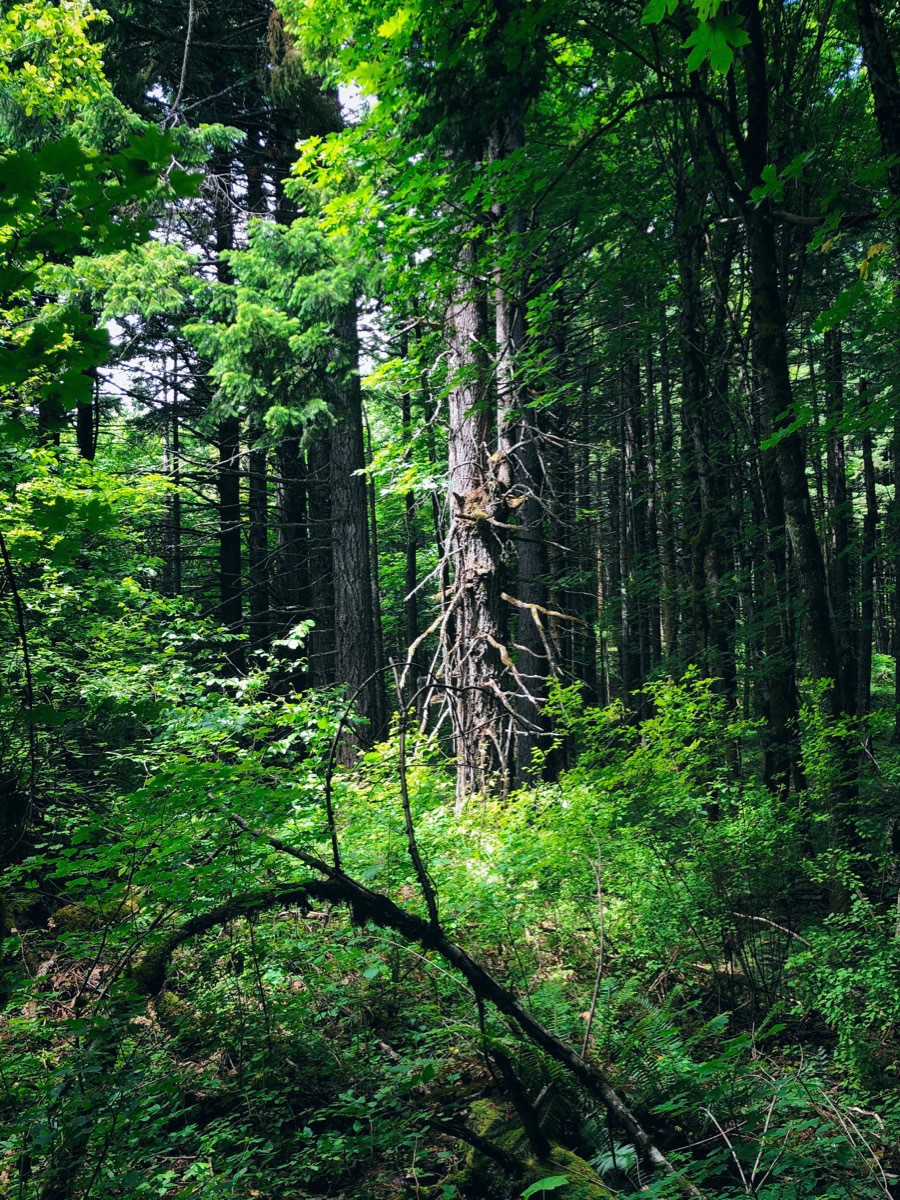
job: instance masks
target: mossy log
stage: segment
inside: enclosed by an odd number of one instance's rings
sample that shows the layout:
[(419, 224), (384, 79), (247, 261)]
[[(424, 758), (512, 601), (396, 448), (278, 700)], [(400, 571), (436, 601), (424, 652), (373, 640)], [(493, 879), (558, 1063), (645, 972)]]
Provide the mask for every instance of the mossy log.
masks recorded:
[(492, 1100), (480, 1099), (471, 1106), (469, 1119), (472, 1131), (517, 1164), (514, 1181), (508, 1168), (504, 1170), (499, 1161), (500, 1155), (487, 1156), (476, 1146), (471, 1146), (462, 1169), (444, 1183), (452, 1183), (467, 1200), (513, 1200), (530, 1186), (545, 1178), (565, 1176), (567, 1183), (553, 1190), (554, 1200), (613, 1200), (613, 1193), (605, 1186), (589, 1163), (574, 1152), (556, 1143), (552, 1143), (546, 1155), (539, 1158), (530, 1152), (525, 1132), (520, 1128), (510, 1130), (502, 1110)]

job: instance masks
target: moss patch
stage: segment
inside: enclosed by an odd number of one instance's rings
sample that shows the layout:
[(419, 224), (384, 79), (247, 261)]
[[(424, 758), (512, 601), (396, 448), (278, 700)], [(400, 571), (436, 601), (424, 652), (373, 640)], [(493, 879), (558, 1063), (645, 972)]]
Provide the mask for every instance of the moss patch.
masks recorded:
[[(613, 1193), (601, 1182), (596, 1173), (587, 1161), (564, 1147), (554, 1145), (548, 1157), (540, 1161), (529, 1159), (519, 1192), (542, 1179), (551, 1176), (566, 1175), (568, 1183), (548, 1194), (557, 1200), (612, 1200)], [(542, 1196), (539, 1191), (535, 1197)]]
[(51, 918), (54, 931), (60, 934), (65, 933), (90, 932), (100, 927), (102, 923), (102, 914), (96, 909), (80, 903), (69, 903), (55, 910)]
[(513, 1183), (496, 1164), (471, 1147), (466, 1157), (465, 1166), (448, 1182), (454, 1184), (462, 1196), (477, 1200), (514, 1200), (531, 1185), (547, 1177), (565, 1175), (568, 1183), (546, 1194), (554, 1200), (612, 1200), (613, 1194), (602, 1182), (587, 1161), (564, 1147), (554, 1143), (548, 1156), (538, 1161), (530, 1151), (524, 1134), (517, 1121), (511, 1129), (510, 1122), (497, 1104), (490, 1100), (480, 1099), (471, 1104), (468, 1123), (472, 1129), (522, 1161), (525, 1169), (521, 1181)]

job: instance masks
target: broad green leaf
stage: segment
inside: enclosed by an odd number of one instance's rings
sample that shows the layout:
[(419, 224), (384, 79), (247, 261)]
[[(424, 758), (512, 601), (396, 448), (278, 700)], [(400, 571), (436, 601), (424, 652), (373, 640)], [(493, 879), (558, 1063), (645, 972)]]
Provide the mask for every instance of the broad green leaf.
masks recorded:
[(677, 8), (678, 0), (649, 0), (642, 13), (642, 24), (659, 24), (668, 15), (673, 15)]
[(766, 165), (761, 172), (762, 184), (751, 190), (751, 198), (759, 205), (767, 196), (777, 200), (781, 200), (783, 196), (783, 186), (775, 167), (771, 165)]
[(555, 1190), (566, 1185), (569, 1181), (568, 1176), (562, 1175), (558, 1175), (543, 1178), (537, 1181), (528, 1187), (525, 1191), (521, 1193), (521, 1200), (530, 1200), (530, 1197), (546, 1192)]
[(688, 70), (693, 72), (699, 69), (707, 59), (715, 72), (726, 75), (733, 63), (735, 48), (748, 44), (749, 36), (741, 25), (739, 17), (732, 15), (721, 15), (699, 25), (685, 40), (684, 47), (690, 49), (687, 64)]
[(411, 14), (409, 9), (401, 7), (393, 16), (378, 26), (378, 33), (381, 37), (388, 38), (392, 38), (398, 34), (404, 28), (411, 18)]
[(831, 307), (819, 315), (814, 324), (813, 329), (815, 333), (820, 334), (828, 331), (846, 318), (863, 293), (864, 285), (861, 277), (850, 287), (841, 292)]

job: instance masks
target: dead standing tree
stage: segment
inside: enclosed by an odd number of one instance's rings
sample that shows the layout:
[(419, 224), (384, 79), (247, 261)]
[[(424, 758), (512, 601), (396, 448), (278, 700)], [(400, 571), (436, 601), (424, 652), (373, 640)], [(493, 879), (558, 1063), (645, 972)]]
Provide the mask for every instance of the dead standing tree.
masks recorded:
[[(540, 508), (532, 488), (534, 471), (526, 476), (520, 461), (521, 444), (510, 442), (509, 398), (501, 385), (507, 381), (508, 368), (493, 357), (503, 355), (508, 338), (499, 339), (495, 352), (488, 333), (487, 282), (479, 273), (476, 243), (466, 239), (459, 254), (457, 283), (445, 313), (449, 386), (447, 399), (448, 423), (449, 524), (444, 561), (449, 567), (450, 586), (442, 586), (442, 616), (409, 647), (407, 674), (418, 647), (429, 634), (439, 631), (446, 705), (453, 727), (458, 802), (492, 785), (505, 791), (513, 780), (520, 783), (531, 762), (534, 745), (548, 742), (548, 730), (542, 714), (547, 675), (556, 671), (552, 646), (543, 624), (543, 618), (567, 619), (538, 602), (534, 593), (541, 583), (535, 570), (523, 580), (522, 560), (541, 561), (539, 523), (530, 511), (523, 522), (520, 508)], [(509, 636), (509, 615), (517, 617), (517, 635)], [(518, 575), (519, 597), (506, 591)]]
[(505, 520), (504, 483), (492, 445), (496, 437), (496, 417), (486, 345), (487, 325), (486, 301), (476, 271), (476, 249), (471, 238), (462, 247), (457, 287), (446, 315), (450, 388), (448, 399), (448, 461), (450, 516), (447, 552), (453, 568), (450, 595), (446, 597), (442, 633), (446, 676), (455, 689), (451, 710), (457, 766), (457, 799), (482, 790), (492, 778), (509, 779), (515, 716), (503, 689), (512, 664), (505, 646), (501, 577)]
[[(495, 457), (505, 488), (505, 507), (514, 512), (515, 578), (516, 598), (503, 594), (503, 601), (515, 605), (515, 651), (518, 671), (515, 707), (520, 717), (515, 731), (514, 778), (517, 785), (526, 782), (534, 766), (536, 750), (550, 749), (550, 728), (543, 711), (548, 697), (548, 681), (555, 672), (555, 656), (539, 613), (546, 612), (548, 569), (547, 543), (544, 538), (546, 480), (535, 411), (530, 408), (523, 364), (529, 337), (525, 303), (526, 281), (521, 271), (511, 270), (495, 249), (493, 299), (496, 351), (494, 370), (496, 384), (498, 450)], [(494, 165), (502, 164), (525, 146), (522, 104), (514, 104), (494, 130), (489, 151)], [(491, 211), (503, 241), (521, 251), (528, 223), (520, 207), (495, 201)]]

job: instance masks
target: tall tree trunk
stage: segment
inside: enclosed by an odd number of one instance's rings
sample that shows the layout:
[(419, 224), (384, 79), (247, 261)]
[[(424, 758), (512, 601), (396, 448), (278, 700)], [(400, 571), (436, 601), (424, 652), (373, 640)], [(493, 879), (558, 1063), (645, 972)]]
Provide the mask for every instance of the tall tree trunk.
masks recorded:
[(746, 214), (751, 266), (751, 301), (754, 356), (765, 400), (769, 435), (777, 438), (774, 452), (784, 503), (785, 522), (800, 583), (800, 595), (805, 609), (807, 642), (813, 676), (832, 683), (832, 707), (835, 712), (846, 711), (836, 640), (828, 599), (824, 559), (816, 530), (806, 475), (803, 440), (798, 431), (787, 432), (794, 410), (788, 362), (785, 321), (775, 267), (776, 244), (769, 215), (763, 206)]
[(172, 493), (168, 508), (165, 554), (169, 595), (178, 596), (182, 591), (182, 507), (181, 484), (181, 434), (179, 404), (178, 362), (176, 353), (173, 362), (171, 378), (171, 399), (167, 416), (167, 473), (172, 485)]
[[(762, 389), (768, 436), (775, 439), (774, 453), (784, 504), (785, 524), (791, 544), (806, 616), (806, 638), (813, 677), (830, 682), (832, 712), (847, 712), (838, 657), (838, 648), (829, 604), (824, 560), (815, 525), (806, 472), (803, 440), (798, 430), (789, 428), (795, 412), (789, 365), (786, 317), (778, 274), (779, 258), (770, 199), (766, 197), (760, 204), (745, 203), (743, 208), (750, 270), (750, 307), (754, 361)], [(744, 50), (747, 81), (747, 133), (740, 147), (749, 189), (762, 185), (769, 147), (769, 92), (764, 35), (759, 0), (743, 0), (742, 4), (749, 41)]]
[[(284, 434), (279, 441), (274, 452), (276, 476), (276, 571), (274, 575), (270, 606), (273, 610), (271, 624), (281, 637), (285, 637), (304, 619), (309, 619), (311, 606), (309, 564), (309, 547), (305, 460), (297, 434)], [(304, 686), (310, 682), (310, 671), (296, 673), (296, 686)], [(311, 638), (302, 652), (309, 656)]]
[[(690, 539), (690, 592), (694, 652), (705, 673), (713, 675), (715, 668), (710, 654), (711, 638), (709, 605), (713, 600), (707, 589), (706, 569), (714, 522), (709, 467), (710, 452), (706, 414), (709, 386), (706, 365), (706, 331), (701, 302), (700, 281), (703, 250), (702, 231), (696, 220), (683, 211), (681, 220), (689, 225), (678, 240), (678, 257), (681, 292), (682, 372), (682, 419), (692, 452), (689, 462), (691, 481), (696, 494), (696, 521)], [(678, 207), (685, 208), (687, 200), (682, 199)]]
[[(219, 520), (219, 620), (236, 638), (240, 638), (243, 630), (242, 575), (240, 487), (240, 421), (236, 415), (228, 415), (220, 419), (218, 430), (218, 454), (217, 477)], [(222, 283), (231, 282), (231, 276), (224, 254), (234, 247), (234, 218), (230, 182), (231, 163), (219, 161), (217, 173), (220, 177), (215, 199), (215, 242), (217, 279)], [(245, 654), (243, 644), (236, 640), (230, 647), (227, 655), (229, 663), (239, 673), (245, 670)]]
[(362, 473), (365, 467), (362, 400), (359, 372), (359, 349), (355, 303), (348, 303), (334, 331), (344, 354), (336, 379), (333, 408), (337, 419), (331, 433), (331, 537), (334, 589), (334, 619), (337, 632), (335, 666), (337, 679), (357, 695), (356, 706), (365, 723), (362, 740), (369, 744), (383, 735), (384, 726), (384, 681), (376, 675), (376, 646), (366, 481)]
[(851, 536), (852, 508), (847, 483), (846, 453), (842, 425), (844, 417), (844, 385), (842, 340), (839, 330), (831, 330), (825, 335), (824, 352), (824, 370), (826, 389), (826, 411), (828, 422), (826, 449), (827, 508), (829, 532), (828, 551), (828, 575), (829, 595), (839, 650), (844, 652), (840, 665), (842, 690), (847, 699), (856, 701), (856, 661), (852, 649), (853, 621), (851, 593)]
[[(608, 518), (608, 534), (605, 551), (606, 579), (603, 620), (608, 620), (611, 627), (615, 629), (616, 660), (616, 672), (618, 677), (619, 697), (627, 703), (627, 665), (624, 653), (624, 637), (627, 632), (627, 613), (623, 613), (622, 538), (620, 528), (622, 521), (623, 500), (621, 487), (622, 467), (622, 457), (620, 452), (607, 459), (604, 475), (605, 492), (601, 493)], [(610, 701), (612, 698), (612, 689), (610, 680)]]
[(99, 420), (99, 376), (96, 366), (91, 366), (83, 372), (90, 380), (91, 395), (88, 400), (78, 402), (76, 412), (76, 442), (80, 456), (87, 461), (92, 462), (96, 455)]
[(663, 331), (660, 346), (660, 430), (658, 479), (659, 483), (658, 504), (660, 536), (660, 559), (662, 583), (662, 647), (666, 657), (673, 655), (678, 648), (679, 618), (679, 597), (675, 524), (672, 511), (675, 495), (674, 460), (674, 434), (668, 354), (668, 340), (666, 334), (667, 317), (663, 311), (661, 315)]
[[(366, 477), (366, 491), (369, 519), (369, 541), (371, 572), (372, 618), (374, 630), (374, 654), (375, 670), (381, 673), (386, 665), (384, 651), (382, 599), (378, 521), (375, 482), (371, 474)], [(372, 447), (371, 430), (365, 409), (363, 406), (363, 419), (367, 460), (372, 461)], [(379, 675), (380, 691), (384, 692), (383, 675)], [(384, 722), (384, 710), (380, 716)]]
[(331, 435), (318, 437), (307, 450), (308, 475), (307, 480), (309, 615), (314, 624), (309, 637), (309, 670), (312, 685), (318, 687), (332, 686), (336, 680), (336, 635), (334, 585), (332, 557), (332, 482)]
[[(818, 448), (821, 438), (822, 415), (820, 410), (819, 387), (819, 380), (814, 353), (811, 347), (808, 361), (811, 415), (811, 435), (813, 444)], [(817, 523), (824, 526), (826, 509), (825, 498), (825, 479), (822, 457), (819, 453), (815, 453), (812, 458), (814, 504)]]
[(248, 558), (250, 647), (255, 650), (267, 649), (270, 641), (270, 603), (268, 525), (268, 505), (267, 454), (260, 444), (264, 432), (258, 427), (251, 427), (249, 432), (248, 471)]
[[(247, 512), (248, 532), (249, 645), (252, 650), (267, 650), (271, 639), (271, 578), (269, 546), (268, 481), (268, 455), (264, 444), (265, 430), (258, 416), (251, 416), (248, 434), (247, 472), (248, 478)], [(265, 157), (260, 128), (254, 127), (249, 130), (244, 147), (244, 170), (246, 179), (247, 205), (252, 214), (261, 215), (267, 211), (267, 198), (264, 186), (264, 170)]]
[[(334, 322), (332, 362), (323, 383), (335, 421), (327, 438), (319, 438), (308, 454), (309, 569), (312, 616), (316, 623), (310, 641), (310, 666), (313, 682), (346, 684), (362, 723), (356, 734), (365, 745), (382, 737), (385, 727), (385, 684), (378, 673), (382, 634), (375, 593), (368, 490), (366, 480), (362, 397), (359, 373), (359, 339), (355, 297), (345, 301)], [(337, 89), (326, 89), (310, 76), (306, 86), (319, 91), (315, 99), (309, 98), (307, 116), (321, 137), (342, 130), (343, 122)], [(289, 225), (297, 213), (284, 194), (285, 171), (292, 159), (292, 136), (283, 132), (278, 141), (278, 168), (275, 173), (276, 220)], [(344, 740), (340, 755), (346, 763), (356, 757), (351, 739)]]
[(633, 695), (642, 688), (641, 659), (635, 596), (635, 568), (633, 552), (634, 489), (633, 482), (635, 475), (633, 425), (627, 414), (628, 406), (634, 401), (627, 391), (625, 371), (619, 370), (619, 436), (620, 448), (619, 467), (615, 500), (618, 504), (618, 547), (620, 604), (619, 613), (619, 664), (623, 701), (628, 708), (641, 707)]
[[(633, 689), (642, 689), (649, 675), (649, 638), (645, 571), (647, 566), (647, 482), (643, 440), (643, 418), (639, 361), (636, 356), (627, 356), (621, 366), (622, 388), (622, 435), (627, 534), (626, 557), (627, 567), (629, 646), (630, 662), (629, 669)], [(640, 713), (645, 708), (642, 698), (638, 706)]]
[(660, 562), (659, 515), (658, 445), (655, 372), (652, 346), (648, 346), (646, 356), (646, 376), (647, 446), (646, 455), (647, 477), (647, 569), (650, 585), (648, 600), (648, 612), (650, 647), (650, 668), (655, 671), (662, 661), (661, 602), (656, 566)]
[(874, 609), (874, 583), (878, 513), (873, 454), (873, 439), (871, 431), (865, 430), (861, 440), (865, 509), (860, 550), (860, 604), (856, 706), (857, 717), (862, 718), (868, 713), (871, 697)]
[[(796, 678), (796, 654), (790, 627), (791, 591), (788, 569), (788, 552), (781, 485), (773, 451), (760, 451), (757, 465), (758, 483), (754, 489), (755, 525), (765, 531), (758, 544), (755, 564), (757, 609), (762, 627), (760, 658), (764, 684), (765, 735), (764, 782), (775, 793), (785, 793), (793, 782), (800, 783), (799, 711)], [(765, 422), (758, 383), (755, 379), (751, 395), (751, 427), (758, 444), (762, 439)]]
[(593, 532), (596, 548), (595, 558), (596, 584), (596, 611), (588, 616), (597, 629), (597, 691), (599, 702), (603, 705), (609, 705), (612, 699), (609, 664), (606, 614), (607, 602), (612, 586), (609, 570), (609, 538), (607, 534), (607, 522), (603, 517), (607, 511), (603, 461), (602, 455), (598, 455), (594, 479), (594, 505), (597, 516)]
[[(771, 198), (767, 193), (758, 204), (747, 198), (755, 188), (764, 186), (763, 175), (770, 151), (770, 89), (767, 75), (765, 39), (760, 0), (740, 0), (748, 39), (743, 51), (746, 85), (746, 133), (738, 143), (745, 176), (746, 194), (741, 196), (750, 271), (750, 310), (753, 357), (761, 387), (767, 437), (775, 442), (773, 452), (784, 505), (784, 519), (799, 585), (798, 592), (805, 621), (805, 637), (811, 676), (828, 687), (826, 699), (831, 716), (841, 717), (855, 712), (855, 695), (847, 697), (841, 665), (846, 653), (838, 639), (829, 602), (824, 558), (816, 527), (806, 473), (804, 437), (793, 425), (795, 411), (789, 364), (787, 319), (778, 267), (779, 257)], [(834, 739), (835, 758), (825, 794), (820, 797), (826, 846), (819, 846), (816, 829), (810, 830), (814, 848), (835, 849), (854, 845), (858, 757), (849, 739), (838, 730)], [(829, 881), (829, 897), (832, 910), (844, 910), (849, 899), (845, 883), (835, 871)]]
[[(418, 591), (418, 560), (417, 507), (415, 493), (411, 490), (404, 495), (404, 635), (407, 652), (419, 636)], [(401, 424), (405, 443), (409, 446), (412, 435), (412, 409), (411, 394), (404, 389), (401, 399)], [(419, 664), (414, 660), (410, 666), (408, 684), (410, 696), (415, 697), (418, 710), (421, 715), (424, 696), (419, 695), (420, 681)], [(404, 354), (407, 348), (404, 344)]]
[[(521, 373), (527, 334), (522, 281), (499, 268), (494, 272), (494, 302), (496, 353), (495, 365), (498, 431), (498, 462), (494, 477), (508, 492), (507, 506), (514, 512), (516, 561), (516, 655), (519, 686), (514, 705), (523, 718), (515, 731), (514, 776), (516, 785), (524, 783), (531, 773), (534, 750), (549, 747), (549, 725), (542, 710), (547, 698), (548, 681), (554, 670), (549, 631), (544, 628), (547, 604), (547, 557), (544, 537), (543, 470), (536, 439), (535, 414), (527, 408), (527, 396)], [(492, 139), (491, 156), (497, 162), (525, 146), (522, 113), (517, 109), (499, 124)], [(520, 248), (526, 225), (521, 211), (505, 212), (502, 205), (494, 205), (493, 216)]]
[(508, 783), (516, 713), (503, 693), (507, 661), (501, 605), (501, 507), (491, 461), (495, 432), (493, 406), (488, 403), (490, 380), (486, 352), (486, 306), (477, 286), (475, 248), (469, 239), (461, 249), (456, 290), (447, 311), (448, 368), (450, 373), (448, 454), (450, 525), (448, 551), (454, 569), (449, 605), (454, 621), (453, 641), (446, 647), (448, 682), (454, 722), (458, 803), (498, 778), (505, 787)]
[[(882, 0), (856, 0), (856, 9), (865, 66), (873, 100), (875, 117), (887, 170), (888, 186), (895, 203), (900, 210), (900, 74), (893, 51), (887, 15)], [(894, 739), (900, 742), (900, 417), (895, 417), (892, 442), (894, 496), (891, 515), (890, 541), (893, 561), (894, 589), (893, 615), (894, 621), (893, 651), (895, 658), (895, 718)], [(900, 279), (895, 279), (893, 291), (894, 327), (900, 327)], [(894, 223), (894, 256), (900, 255), (900, 215)], [(900, 353), (895, 340), (894, 365), (895, 373), (900, 375)]]
[[(691, 537), (691, 596), (695, 646), (699, 663), (721, 692), (736, 702), (734, 622), (722, 581), (730, 553), (728, 533), (730, 515), (726, 483), (727, 421), (723, 418), (728, 398), (726, 289), (734, 254), (733, 238), (726, 240), (719, 271), (720, 291), (715, 304), (715, 320), (709, 321), (704, 308), (701, 286), (702, 270), (706, 254), (702, 210), (703, 198), (689, 194), (685, 183), (679, 183), (676, 194), (684, 228), (678, 240), (678, 260), (681, 289), (684, 360), (682, 395), (683, 417), (692, 450), (690, 477), (696, 489), (696, 520)], [(708, 363), (721, 364), (715, 384)]]
[[(895, 198), (900, 198), (900, 74), (893, 51), (889, 24), (883, 0), (856, 0), (856, 10), (865, 65), (872, 94), (876, 121), (888, 170), (888, 182), (891, 193)], [(900, 225), (898, 225), (898, 244), (900, 244)]]
[[(590, 413), (592, 392), (589, 374), (582, 382), (578, 429), (579, 433), (574, 465), (576, 513), (582, 514), (581, 519), (571, 522), (572, 528), (566, 532), (562, 545), (572, 545), (578, 556), (581, 576), (584, 580), (584, 588), (571, 587), (561, 612), (580, 617), (579, 621), (565, 621), (558, 617), (553, 618), (557, 625), (568, 626), (574, 649), (574, 674), (584, 685), (583, 694), (587, 703), (596, 703), (598, 692), (598, 607), (594, 605), (601, 592), (599, 573), (601, 566), (598, 536), (601, 523), (590, 433)], [(564, 460), (558, 455), (546, 455), (551, 485), (547, 489), (550, 499), (565, 480)], [(560, 331), (559, 339), (561, 355), (565, 348), (564, 330)], [(596, 522), (584, 517), (593, 512), (598, 514)]]
[[(218, 439), (219, 580), (220, 600), (218, 611), (219, 621), (236, 637), (241, 637), (243, 628), (240, 486), (240, 423), (236, 415), (222, 419), (219, 423)], [(245, 655), (243, 645), (235, 641), (228, 650), (228, 660), (238, 672), (245, 670)]]

